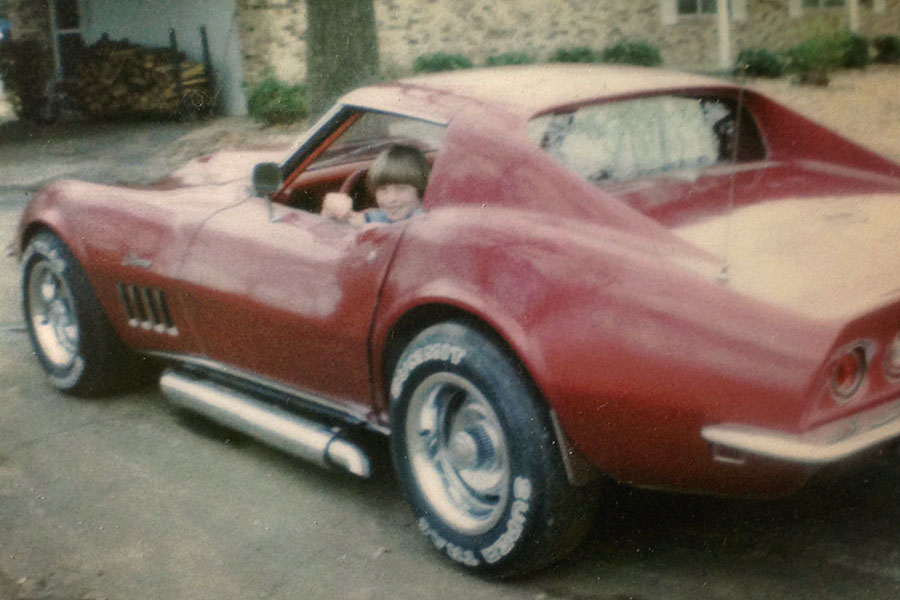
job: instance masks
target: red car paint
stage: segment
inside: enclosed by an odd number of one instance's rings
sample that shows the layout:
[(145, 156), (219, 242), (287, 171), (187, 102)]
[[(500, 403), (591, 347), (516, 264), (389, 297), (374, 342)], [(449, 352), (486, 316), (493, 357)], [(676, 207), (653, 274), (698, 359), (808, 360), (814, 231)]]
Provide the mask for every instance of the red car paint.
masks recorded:
[[(900, 382), (882, 373), (884, 353), (900, 328), (900, 274), (877, 271), (849, 295), (843, 285), (861, 265), (895, 260), (896, 249), (877, 236), (857, 261), (833, 265), (834, 280), (760, 281), (758, 257), (788, 270), (794, 257), (820, 253), (822, 226), (805, 236), (803, 214), (782, 212), (795, 206), (831, 224), (843, 257), (859, 250), (852, 223), (881, 214), (900, 201), (900, 167), (840, 137), (758, 94), (715, 80), (657, 71), (573, 66), (547, 66), (434, 75), (356, 90), (340, 101), (345, 107), (406, 115), (447, 125), (423, 201), (426, 214), (401, 224), (357, 230), (285, 204), (299, 189), (332, 190), (366, 161), (353, 161), (316, 172), (305, 171), (317, 148), (299, 146), (311, 159), (297, 159), (273, 208), (249, 191), (249, 173), (259, 154), (204, 158), (155, 188), (129, 189), (66, 181), (48, 186), (28, 206), (20, 227), (20, 248), (40, 227), (54, 230), (82, 263), (120, 338), (136, 350), (213, 361), (320, 398), (387, 432), (388, 387), (398, 350), (414, 331), (448, 315), (468, 315), (487, 326), (517, 357), (558, 419), (570, 448), (606, 475), (637, 485), (743, 495), (775, 495), (802, 484), (816, 465), (750, 455), (717, 454), (701, 433), (707, 425), (734, 424), (795, 436), (900, 399)], [(596, 187), (565, 169), (528, 138), (524, 127), (536, 115), (663, 93), (726, 98), (746, 106), (765, 147), (765, 159), (706, 168), (688, 178), (671, 172)], [(117, 287), (121, 282), (164, 290), (179, 334), (164, 334), (130, 326)], [(832, 366), (841, 350), (861, 340), (870, 351), (866, 382), (850, 401), (837, 403), (829, 388)], [(795, 219), (800, 228), (778, 238), (785, 246), (746, 250), (732, 226), (767, 217)]]

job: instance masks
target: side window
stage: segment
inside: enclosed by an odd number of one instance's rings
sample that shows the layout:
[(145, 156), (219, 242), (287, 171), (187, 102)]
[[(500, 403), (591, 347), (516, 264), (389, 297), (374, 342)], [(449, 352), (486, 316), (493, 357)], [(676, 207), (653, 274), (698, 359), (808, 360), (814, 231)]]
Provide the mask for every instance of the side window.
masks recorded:
[(765, 150), (756, 127), (744, 110), (738, 128), (736, 103), (727, 99), (660, 96), (587, 106), (571, 112), (539, 116), (528, 124), (528, 136), (555, 159), (583, 178), (598, 184), (681, 170), (701, 168), (730, 161), (734, 158), (740, 161), (758, 160), (765, 157)]
[(345, 108), (336, 113), (334, 119), (327, 122), (282, 166), (286, 181), (284, 202), (294, 207), (313, 212), (319, 212), (325, 194), (339, 189), (345, 182), (353, 184), (347, 190), (354, 199), (354, 209), (360, 210), (374, 205), (374, 200), (365, 188), (362, 174), (374, 161), (380, 152), (395, 144), (411, 145), (421, 150), (430, 158), (439, 149), (446, 129), (445, 125), (400, 115)]

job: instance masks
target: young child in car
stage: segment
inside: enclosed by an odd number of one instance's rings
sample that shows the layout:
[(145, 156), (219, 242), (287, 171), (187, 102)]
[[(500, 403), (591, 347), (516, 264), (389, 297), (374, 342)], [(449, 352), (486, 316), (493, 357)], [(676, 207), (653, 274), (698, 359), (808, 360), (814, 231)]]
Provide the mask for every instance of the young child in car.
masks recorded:
[(393, 223), (421, 213), (421, 199), (428, 181), (430, 165), (423, 153), (415, 147), (404, 145), (394, 145), (380, 153), (366, 175), (366, 185), (374, 194), (378, 208), (359, 211), (352, 210), (352, 199), (348, 194), (337, 192), (326, 193), (321, 211), (322, 215), (358, 226), (368, 223)]

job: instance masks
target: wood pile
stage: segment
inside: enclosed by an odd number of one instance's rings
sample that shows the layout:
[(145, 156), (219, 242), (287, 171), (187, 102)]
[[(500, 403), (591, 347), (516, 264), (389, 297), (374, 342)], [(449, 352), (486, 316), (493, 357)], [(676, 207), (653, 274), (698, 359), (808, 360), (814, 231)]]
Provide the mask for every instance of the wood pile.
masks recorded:
[(208, 112), (212, 107), (212, 96), (205, 64), (187, 59), (183, 52), (167, 48), (151, 48), (132, 44), (126, 41), (112, 41), (105, 38), (81, 50), (74, 78), (66, 82), (66, 91), (80, 109), (94, 118), (153, 117), (171, 118)]

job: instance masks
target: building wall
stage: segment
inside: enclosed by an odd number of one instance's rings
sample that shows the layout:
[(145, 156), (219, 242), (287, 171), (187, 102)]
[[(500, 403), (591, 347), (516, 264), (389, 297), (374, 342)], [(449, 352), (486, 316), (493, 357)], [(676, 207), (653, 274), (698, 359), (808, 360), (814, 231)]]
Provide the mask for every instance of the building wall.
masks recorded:
[(487, 57), (505, 52), (523, 52), (542, 59), (561, 47), (584, 46), (601, 48), (625, 36), (652, 38), (659, 31), (658, 0), (532, 0), (528, 1), (496, 0), (428, 0), (422, 3), (411, 0), (375, 0), (382, 63), (389, 68), (408, 69), (417, 56), (438, 51), (462, 54), (481, 64)]
[(875, 37), (881, 35), (895, 35), (900, 36), (900, 0), (881, 0), (885, 3), (885, 8), (883, 12), (877, 13), (870, 9), (866, 8), (861, 8), (860, 21), (860, 32), (870, 37)]
[(244, 68), (244, 76), (249, 83), (257, 83), (269, 76), (293, 83), (303, 81), (306, 73), (305, 51), (306, 27), (305, 0), (237, 0), (237, 11)]
[[(560, 47), (587, 46), (599, 49), (626, 38), (643, 39), (660, 46), (666, 66), (699, 69), (714, 69), (720, 67), (715, 15), (676, 16), (676, 0), (374, 0), (382, 71), (388, 76), (408, 74), (417, 55), (436, 52), (461, 53), (480, 65), (490, 56), (506, 52), (524, 52), (543, 60)], [(82, 0), (86, 20), (85, 33), (89, 42), (108, 31), (113, 38), (123, 37), (158, 45), (168, 43), (168, 26), (179, 28), (179, 41), (194, 58), (199, 58), (197, 27), (205, 23), (210, 30), (210, 41), (218, 73), (227, 79), (226, 112), (243, 112), (242, 80), (252, 85), (271, 75), (288, 82), (300, 82), (306, 77), (306, 22), (305, 0), (225, 0), (186, 0)], [(816, 34), (845, 29), (849, 23), (847, 7), (818, 9), (802, 8), (802, 0), (733, 0), (731, 55), (746, 47), (784, 50)], [(15, 36), (38, 36), (49, 40), (47, 0), (6, 0)], [(900, 0), (874, 0), (859, 8), (859, 31), (869, 37), (887, 34), (900, 35)], [(875, 13), (872, 5), (884, 7)]]
[[(734, 46), (737, 51), (743, 48), (767, 48), (778, 51), (783, 51), (811, 37), (829, 32), (849, 29), (848, 7), (836, 7), (816, 9), (804, 7), (798, 16), (792, 16), (784, 6), (787, 2), (773, 2), (769, 0), (749, 0), (747, 21), (736, 25), (734, 31)], [(900, 0), (884, 0), (884, 9), (876, 13), (871, 6), (859, 6), (859, 33), (870, 38), (885, 34), (900, 35)]]
[[(666, 19), (663, 6), (667, 0), (374, 0), (382, 70), (389, 76), (409, 73), (416, 56), (436, 52), (460, 53), (477, 63), (502, 52), (525, 52), (543, 60), (559, 47), (588, 46), (599, 49), (625, 38), (643, 39), (660, 46), (666, 66), (701, 69), (718, 69), (718, 43), (715, 15), (682, 16)], [(246, 79), (253, 84), (269, 73), (290, 82), (301, 81), (305, 75), (305, 17), (303, 0), (238, 0)], [(789, 0), (732, 0), (743, 5), (732, 25), (732, 56), (745, 47), (784, 50), (817, 33), (844, 30), (848, 25), (847, 7), (819, 9), (801, 8), (797, 16), (790, 16)], [(886, 7), (876, 15), (870, 7), (860, 6), (860, 32), (865, 35), (900, 34), (900, 0), (881, 0)]]
[(50, 25), (49, 20), (50, 10), (45, 0), (6, 0), (5, 4), (13, 38), (27, 38), (40, 39), (49, 44), (50, 38), (49, 29)]

